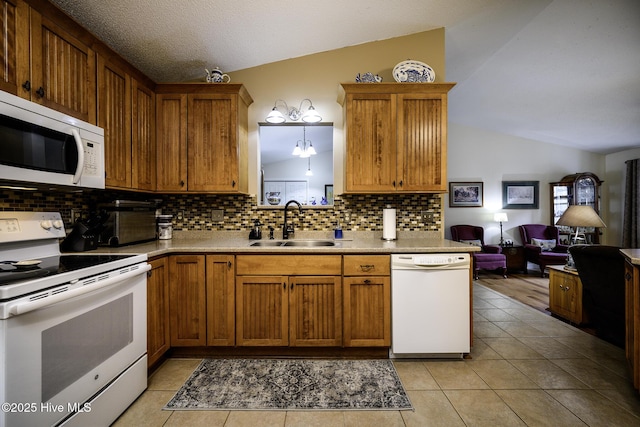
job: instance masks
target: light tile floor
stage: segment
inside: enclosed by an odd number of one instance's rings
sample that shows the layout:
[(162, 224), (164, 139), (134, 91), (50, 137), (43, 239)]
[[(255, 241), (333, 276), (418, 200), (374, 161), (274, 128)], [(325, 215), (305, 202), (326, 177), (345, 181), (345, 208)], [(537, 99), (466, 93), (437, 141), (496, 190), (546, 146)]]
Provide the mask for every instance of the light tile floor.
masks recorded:
[(480, 285), (474, 284), (474, 345), (469, 360), (426, 360), (396, 361), (395, 365), (416, 411), (337, 411), (333, 412), (237, 411), (165, 411), (161, 410), (200, 362), (195, 359), (170, 359), (150, 378), (148, 388), (116, 422), (114, 426), (248, 426), (252, 427), (273, 426), (491, 426), (640, 426), (640, 395), (633, 389), (628, 376), (624, 351), (562, 322)]

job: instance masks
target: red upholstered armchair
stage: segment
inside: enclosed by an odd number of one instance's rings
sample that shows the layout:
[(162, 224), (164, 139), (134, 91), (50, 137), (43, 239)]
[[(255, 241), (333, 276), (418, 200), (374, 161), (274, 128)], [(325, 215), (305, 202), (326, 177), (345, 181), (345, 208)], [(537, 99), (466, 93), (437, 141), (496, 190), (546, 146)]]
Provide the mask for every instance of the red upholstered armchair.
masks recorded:
[(478, 245), (482, 248), (482, 252), (472, 252), (474, 275), (474, 279), (478, 279), (478, 273), (480, 269), (491, 270), (500, 270), (501, 274), (506, 278), (506, 257), (502, 252), (502, 248), (497, 245), (484, 245), (484, 230), (482, 227), (469, 225), (456, 225), (450, 227), (452, 240), (462, 242)]
[(545, 268), (549, 265), (562, 265), (566, 263), (568, 246), (559, 244), (559, 231), (557, 227), (540, 224), (527, 224), (518, 226), (523, 244), (526, 261), (533, 263), (539, 266), (541, 271), (541, 276), (544, 277)]

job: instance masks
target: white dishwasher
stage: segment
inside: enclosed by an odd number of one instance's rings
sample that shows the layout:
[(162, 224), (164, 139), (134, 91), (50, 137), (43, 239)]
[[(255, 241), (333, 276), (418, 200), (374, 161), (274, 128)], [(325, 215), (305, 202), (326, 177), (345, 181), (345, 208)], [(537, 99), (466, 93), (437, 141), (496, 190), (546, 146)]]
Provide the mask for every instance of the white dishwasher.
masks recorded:
[(392, 272), (391, 279), (392, 329), (390, 357), (399, 358), (411, 358), (432, 357), (439, 358), (462, 357), (464, 353), (470, 353), (470, 255), (466, 253), (460, 254), (394, 254), (391, 258)]

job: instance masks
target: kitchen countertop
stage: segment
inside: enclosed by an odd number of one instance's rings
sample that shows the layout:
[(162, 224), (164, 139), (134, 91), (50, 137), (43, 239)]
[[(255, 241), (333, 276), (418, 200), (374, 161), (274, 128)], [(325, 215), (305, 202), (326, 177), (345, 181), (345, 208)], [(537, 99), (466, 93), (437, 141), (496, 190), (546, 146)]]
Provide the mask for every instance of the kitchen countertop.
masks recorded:
[(621, 249), (620, 251), (627, 259), (630, 263), (636, 265), (640, 265), (640, 249)]
[[(101, 247), (91, 252), (102, 253), (135, 254), (146, 253), (149, 258), (174, 253), (232, 253), (236, 254), (247, 253), (260, 253), (287, 254), (298, 253), (331, 254), (365, 253), (374, 254), (411, 253), (459, 253), (480, 251), (480, 247), (441, 238), (438, 232), (399, 232), (395, 241), (386, 241), (381, 239), (382, 232), (345, 232), (343, 239), (333, 239), (332, 232), (302, 232), (296, 231), (295, 237), (288, 240), (330, 240), (336, 242), (335, 246), (311, 247), (271, 247), (249, 246), (257, 240), (248, 240), (248, 232), (222, 231), (198, 232), (175, 232), (172, 240), (158, 240), (150, 242), (120, 247)], [(263, 240), (268, 240), (267, 233), (263, 233)]]

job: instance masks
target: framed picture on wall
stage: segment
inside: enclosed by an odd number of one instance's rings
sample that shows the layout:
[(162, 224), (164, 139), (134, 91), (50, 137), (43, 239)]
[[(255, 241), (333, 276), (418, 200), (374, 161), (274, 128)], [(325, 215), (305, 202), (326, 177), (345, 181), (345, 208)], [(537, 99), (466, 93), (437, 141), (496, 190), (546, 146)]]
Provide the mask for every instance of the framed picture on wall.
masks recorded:
[(449, 182), (449, 207), (483, 207), (483, 182)]
[(503, 209), (538, 209), (539, 199), (539, 181), (502, 181)]

